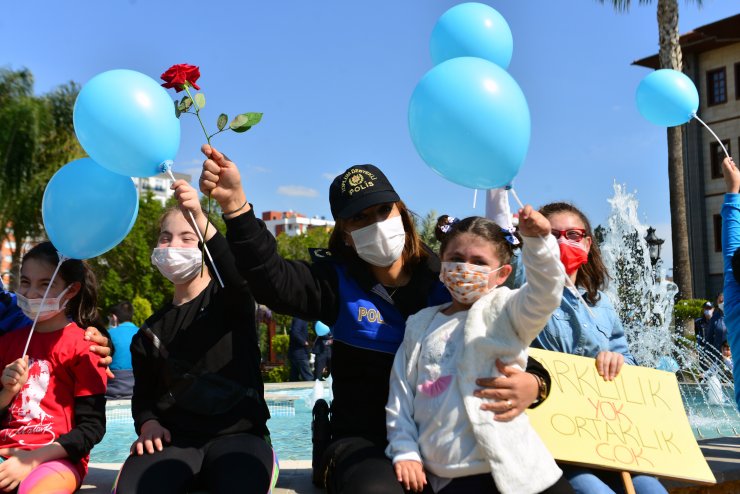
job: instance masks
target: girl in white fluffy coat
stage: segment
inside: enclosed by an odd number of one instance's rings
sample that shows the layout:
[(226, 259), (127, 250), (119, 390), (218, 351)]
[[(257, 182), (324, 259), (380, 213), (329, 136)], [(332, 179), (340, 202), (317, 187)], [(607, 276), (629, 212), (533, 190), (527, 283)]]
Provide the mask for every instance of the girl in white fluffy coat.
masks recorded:
[(386, 409), (389, 446), (385, 452), (392, 458), (398, 479), (405, 489), (426, 494), (485, 493), (514, 494), (572, 492), (550, 454), (523, 413), (508, 422), (496, 419), (495, 414), (515, 407), (511, 400), (491, 402), (480, 397), (475, 380), (480, 375), (501, 376), (496, 360), (524, 369), (527, 357), (526, 349), (560, 303), (564, 279), (556, 257), (546, 251), (557, 252), (557, 244), (550, 234), (550, 224), (544, 216), (527, 206), (519, 212), (519, 229), (524, 238), (523, 257), (528, 282), (519, 291), (500, 286), (512, 271), (510, 264), (515, 238), (488, 219), (473, 217), (448, 225), (440, 247), (442, 266), (440, 277), (452, 295), (452, 303), (424, 309), (408, 319), (403, 343), (396, 355), (391, 376), (389, 400)]

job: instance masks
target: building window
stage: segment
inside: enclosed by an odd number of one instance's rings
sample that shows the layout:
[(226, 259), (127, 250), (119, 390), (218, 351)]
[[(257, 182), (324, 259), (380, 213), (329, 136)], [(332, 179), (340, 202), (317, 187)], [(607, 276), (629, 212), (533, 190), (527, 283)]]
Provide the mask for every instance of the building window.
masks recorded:
[(715, 252), (722, 252), (722, 243), (721, 239), (722, 225), (722, 220), (721, 215), (717, 214), (713, 215), (714, 237), (714, 248)]
[(724, 67), (707, 72), (707, 104), (710, 106), (727, 102), (726, 71)]
[(736, 63), (734, 66), (735, 84), (735, 95), (736, 99), (740, 99), (740, 63)]
[[(719, 179), (723, 177), (722, 168), (721, 164), (725, 156), (721, 146), (716, 142), (712, 142), (710, 145), (711, 179)], [(732, 155), (730, 140), (724, 140), (723, 143), (730, 155)]]

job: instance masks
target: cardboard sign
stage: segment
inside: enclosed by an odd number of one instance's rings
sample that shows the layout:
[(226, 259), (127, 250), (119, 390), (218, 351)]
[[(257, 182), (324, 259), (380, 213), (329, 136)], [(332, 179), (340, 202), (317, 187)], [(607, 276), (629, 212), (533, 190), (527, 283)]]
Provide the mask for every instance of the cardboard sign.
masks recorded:
[(642, 473), (702, 483), (716, 483), (715, 479), (694, 437), (684, 410), (675, 374), (643, 367), (624, 365), (615, 381), (608, 382), (598, 375), (594, 359), (530, 348), (528, 353), (543, 364), (553, 379), (548, 399), (537, 408), (526, 411), (531, 422), (555, 458), (565, 462), (614, 470)]

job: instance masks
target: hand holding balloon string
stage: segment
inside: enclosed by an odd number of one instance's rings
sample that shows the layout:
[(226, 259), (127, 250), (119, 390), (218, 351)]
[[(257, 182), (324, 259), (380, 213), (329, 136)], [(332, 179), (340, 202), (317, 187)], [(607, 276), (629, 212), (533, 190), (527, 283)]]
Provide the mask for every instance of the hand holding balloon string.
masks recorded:
[[(203, 251), (210, 261), (219, 284), (223, 289), (224, 285), (217, 267), (213, 260), (209, 250), (206, 245), (205, 238), (206, 234), (207, 236), (209, 220), (207, 212), (206, 215), (206, 226), (202, 235), (201, 233), (194, 216), (191, 210), (188, 209), (188, 213), (195, 231), (202, 245)], [(163, 173), (167, 173), (173, 182), (177, 182), (171, 169), (171, 162), (166, 162), (162, 164)]]

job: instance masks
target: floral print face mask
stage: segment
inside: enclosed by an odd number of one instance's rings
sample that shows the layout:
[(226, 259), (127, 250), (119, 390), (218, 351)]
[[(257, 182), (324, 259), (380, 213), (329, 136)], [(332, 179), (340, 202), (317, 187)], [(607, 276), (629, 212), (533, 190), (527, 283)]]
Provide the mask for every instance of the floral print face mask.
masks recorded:
[(490, 267), (458, 262), (442, 262), (442, 267), (440, 275), (440, 279), (445, 285), (455, 300), (464, 304), (472, 304), (496, 286), (489, 288), (489, 278), (491, 274), (503, 268), (504, 265), (492, 270)]

